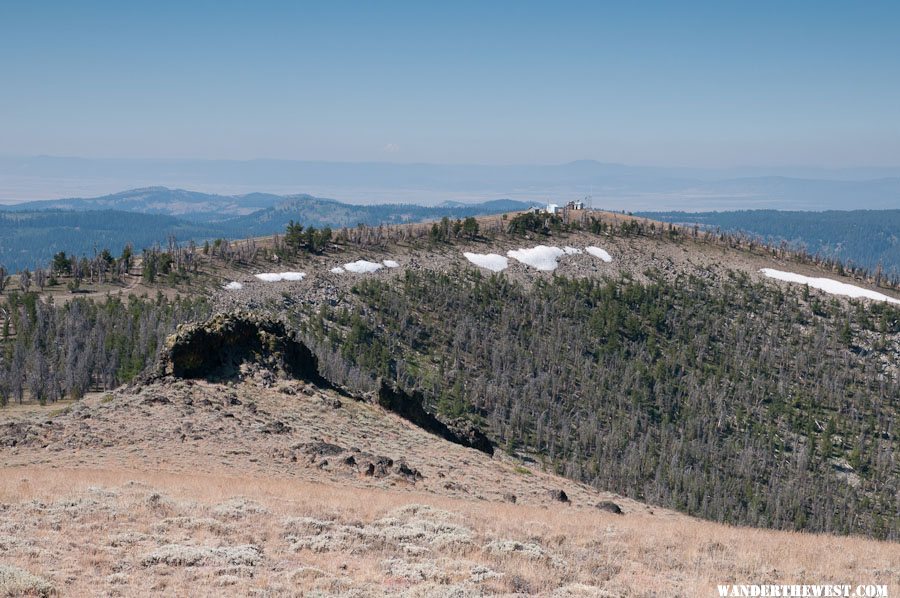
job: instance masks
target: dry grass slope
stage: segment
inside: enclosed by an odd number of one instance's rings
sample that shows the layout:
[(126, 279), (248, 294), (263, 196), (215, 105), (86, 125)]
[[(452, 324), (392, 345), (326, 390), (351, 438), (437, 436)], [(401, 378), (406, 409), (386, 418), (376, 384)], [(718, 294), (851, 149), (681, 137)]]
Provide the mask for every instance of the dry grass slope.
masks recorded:
[[(499, 454), (494, 457), (443, 441), (378, 408), (298, 382), (271, 381), (262, 373), (255, 379), (228, 385), (169, 380), (83, 400), (64, 412), (9, 411), (0, 432), (5, 461), (0, 477), (0, 594), (222, 596), (472, 596), (497, 595), (596, 596), (713, 596), (715, 583), (881, 583), (900, 591), (900, 553), (895, 545), (856, 538), (806, 535), (736, 528), (701, 521), (594, 490), (521, 465)], [(378, 475), (367, 475), (365, 462), (384, 458), (395, 462)], [(622, 516), (594, 506), (610, 499), (625, 510)], [(572, 502), (557, 502), (550, 492), (563, 489)], [(421, 478), (402, 473), (399, 462), (419, 471)]]
[(434, 494), (320, 484), (300, 480), (194, 474), (143, 473), (138, 471), (27, 467), (4, 470), (0, 498), (4, 505), (0, 531), (4, 549), (3, 590), (38, 593), (54, 590), (66, 595), (142, 596), (147, 594), (208, 596), (231, 595), (479, 596), (488, 595), (625, 596), (712, 596), (716, 582), (777, 583), (848, 581), (887, 584), (896, 592), (900, 575), (900, 557), (894, 545), (853, 538), (840, 538), (733, 528), (682, 517), (663, 517), (643, 512), (619, 516), (588, 507), (527, 506), (448, 498)]

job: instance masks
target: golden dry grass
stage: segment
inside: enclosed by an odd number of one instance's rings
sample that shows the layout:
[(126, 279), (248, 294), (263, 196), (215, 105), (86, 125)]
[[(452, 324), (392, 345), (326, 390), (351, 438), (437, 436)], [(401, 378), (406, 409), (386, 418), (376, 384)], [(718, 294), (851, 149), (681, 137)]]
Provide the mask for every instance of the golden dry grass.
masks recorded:
[[(69, 469), (32, 466), (0, 469), (0, 544), (5, 543), (0, 561), (44, 578), (65, 595), (299, 595), (305, 592), (344, 595), (467, 595), (500, 594), (646, 596), (713, 596), (716, 583), (887, 583), (893, 595), (900, 587), (900, 551), (896, 545), (863, 539), (736, 528), (687, 518), (665, 518), (641, 512), (620, 516), (585, 507), (542, 507), (464, 500), (423, 493), (352, 487), (285, 479), (109, 469)], [(216, 551), (213, 557), (191, 565), (147, 564), (149, 555), (198, 548)], [(227, 561), (227, 551), (249, 546), (260, 552), (259, 562)], [(468, 529), (469, 538), (434, 543), (434, 526), (445, 526), (449, 534)], [(315, 549), (293, 547), (292, 533), (322, 540)], [(296, 518), (310, 518), (321, 530), (306, 526), (306, 532), (297, 532)], [(485, 548), (493, 543), (514, 548), (506, 552)], [(383, 541), (394, 537), (409, 540), (395, 544)]]

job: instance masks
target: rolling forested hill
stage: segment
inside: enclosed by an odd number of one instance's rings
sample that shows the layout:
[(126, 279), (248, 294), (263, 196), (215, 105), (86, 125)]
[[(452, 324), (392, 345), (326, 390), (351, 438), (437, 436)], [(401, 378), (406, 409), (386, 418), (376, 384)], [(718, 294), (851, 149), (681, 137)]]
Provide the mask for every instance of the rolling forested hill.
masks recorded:
[(105, 248), (118, 256), (125, 245), (130, 244), (139, 252), (156, 244), (165, 245), (171, 236), (179, 242), (212, 240), (218, 238), (234, 239), (282, 233), (291, 220), (307, 226), (336, 227), (406, 223), (444, 217), (459, 218), (525, 209), (529, 204), (511, 200), (498, 200), (474, 204), (453, 204), (429, 207), (403, 204), (357, 205), (309, 196), (280, 196), (264, 194), (237, 196), (221, 196), (160, 188), (147, 188), (98, 198), (32, 202), (0, 209), (0, 264), (11, 270), (42, 267), (60, 250), (76, 256), (89, 255)]

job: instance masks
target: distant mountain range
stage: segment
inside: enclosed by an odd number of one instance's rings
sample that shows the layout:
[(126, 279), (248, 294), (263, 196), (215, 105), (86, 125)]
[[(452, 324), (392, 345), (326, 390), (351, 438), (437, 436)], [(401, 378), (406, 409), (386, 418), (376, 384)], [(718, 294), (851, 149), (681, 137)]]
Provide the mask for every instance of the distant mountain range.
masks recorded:
[(280, 196), (298, 189), (317, 196), (328, 196), (359, 204), (407, 203), (433, 206), (449, 201), (477, 202), (500, 197), (558, 203), (592, 194), (595, 206), (609, 209), (706, 211), (760, 208), (806, 210), (861, 208), (888, 209), (900, 206), (900, 167), (839, 169), (793, 168), (754, 168), (708, 169), (634, 166), (585, 160), (553, 165), (461, 165), (327, 162), (272, 160), (231, 161), (225, 160), (178, 160), (92, 159), (48, 157), (0, 158), (0, 203), (72, 195), (91, 196), (140, 185), (164, 185), (168, 187), (200, 188), (242, 198), (243, 203), (233, 209), (247, 209), (255, 201), (268, 203), (270, 194)]
[(448, 201), (436, 206), (425, 206), (409, 204), (391, 204), (357, 205), (305, 194), (285, 195), (254, 193), (239, 195), (221, 195), (155, 186), (130, 190), (94, 198), (71, 198), (25, 202), (4, 207), (6, 211), (61, 210), (87, 211), (96, 210), (113, 210), (138, 213), (176, 216), (192, 222), (209, 222), (251, 225), (255, 222), (270, 222), (276, 214), (289, 213), (291, 218), (319, 226), (350, 226), (360, 223), (369, 224), (410, 222), (447, 215), (454, 217), (519, 210), (529, 207), (532, 203), (505, 199), (474, 203)]
[[(0, 263), (9, 268), (33, 267), (44, 264), (57, 250), (89, 255), (96, 247), (119, 251), (127, 242), (139, 249), (163, 242), (171, 235), (182, 241), (267, 235), (283, 231), (290, 219), (315, 227), (396, 224), (448, 217), (455, 218), (520, 210), (541, 202), (501, 199), (472, 204), (449, 199), (432, 206), (396, 203), (360, 205), (305, 194), (283, 195), (256, 192), (238, 195), (214, 194), (155, 186), (95, 197), (33, 201), (0, 207)], [(874, 268), (880, 263), (886, 271), (900, 275), (900, 210), (808, 211), (765, 210), (697, 212), (648, 211), (636, 213), (658, 220), (695, 223), (730, 230), (743, 230), (775, 243), (783, 240), (807, 250)], [(737, 205), (801, 204), (811, 208), (832, 204), (864, 205), (860, 197), (868, 197), (868, 203), (894, 208), (900, 204), (900, 178), (866, 181), (814, 180), (771, 177), (700, 182), (689, 188), (700, 204), (712, 197), (743, 196)], [(599, 167), (594, 163), (574, 163), (563, 168), (567, 172), (593, 172)], [(595, 197), (597, 208), (602, 203)]]
[(403, 204), (357, 205), (305, 195), (283, 196), (259, 193), (236, 196), (217, 195), (152, 186), (94, 198), (76, 198), (22, 203), (0, 209), (0, 263), (8, 269), (31, 268), (44, 265), (59, 251), (81, 255), (105, 248), (118, 253), (129, 242), (138, 250), (158, 243), (164, 244), (171, 235), (181, 242), (192, 240), (199, 242), (216, 238), (242, 238), (283, 232), (290, 220), (317, 227), (337, 227), (415, 222), (443, 217), (460, 218), (526, 209), (530, 203), (511, 200), (497, 200), (474, 204), (452, 203), (430, 207)]
[(146, 214), (161, 214), (181, 217), (196, 221), (224, 220), (231, 217), (248, 215), (259, 210), (274, 206), (289, 199), (278, 195), (258, 193), (236, 196), (218, 195), (156, 186), (125, 191), (93, 198), (70, 198), (24, 202), (9, 206), (5, 209), (20, 211), (52, 209), (84, 211), (95, 210), (113, 210)]

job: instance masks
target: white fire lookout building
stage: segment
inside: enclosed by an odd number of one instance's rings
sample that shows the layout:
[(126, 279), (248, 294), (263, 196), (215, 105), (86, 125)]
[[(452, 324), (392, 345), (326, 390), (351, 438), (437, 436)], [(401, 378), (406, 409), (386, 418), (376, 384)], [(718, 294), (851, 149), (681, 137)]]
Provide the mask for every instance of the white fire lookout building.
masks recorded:
[[(570, 211), (585, 210), (585, 203), (582, 201), (570, 201), (563, 208), (557, 204), (549, 203), (543, 211), (548, 214), (559, 214), (562, 210)], [(539, 211), (536, 208), (535, 211)]]

